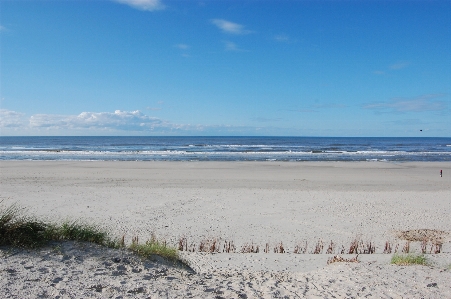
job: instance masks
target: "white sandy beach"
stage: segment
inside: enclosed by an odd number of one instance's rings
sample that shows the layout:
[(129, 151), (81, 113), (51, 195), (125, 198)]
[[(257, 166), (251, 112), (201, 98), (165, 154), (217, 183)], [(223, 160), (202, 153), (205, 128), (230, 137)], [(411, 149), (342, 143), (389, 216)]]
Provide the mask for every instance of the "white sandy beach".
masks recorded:
[[(195, 273), (160, 262), (143, 261), (126, 253), (84, 244), (64, 243), (58, 249), (46, 248), (36, 252), (2, 250), (0, 294), (4, 298), (43, 297), (75, 298), (86, 297), (111, 298), (129, 297), (148, 298), (358, 298), (451, 298), (451, 249), (449, 237), (451, 220), (451, 162), (386, 163), (378, 162), (92, 162), (38, 161), (1, 161), (0, 194), (4, 206), (15, 203), (28, 209), (31, 214), (50, 219), (80, 219), (101, 224), (109, 228), (118, 236), (125, 235), (129, 242), (134, 235), (145, 241), (153, 233), (175, 245), (184, 237), (196, 247), (204, 240), (232, 241), (239, 252), (244, 244), (259, 245), (260, 253), (181, 253)], [(431, 266), (396, 266), (390, 264), (391, 254), (383, 254), (385, 241), (402, 248), (406, 241), (398, 239), (399, 231), (426, 229), (442, 231), (443, 246), (440, 254), (427, 254)], [(375, 244), (376, 253), (359, 255), (360, 263), (334, 263), (327, 266), (327, 260), (356, 238)], [(296, 244), (304, 245), (307, 241), (307, 254), (294, 254)], [(321, 254), (312, 254), (319, 239), (323, 241), (325, 248)], [(285, 250), (284, 254), (272, 252), (281, 241)], [(332, 255), (324, 253), (332, 240), (335, 245)], [(420, 242), (411, 242), (412, 251), (419, 251)], [(267, 243), (271, 253), (262, 252)], [(438, 176), (441, 168), (444, 176)]]

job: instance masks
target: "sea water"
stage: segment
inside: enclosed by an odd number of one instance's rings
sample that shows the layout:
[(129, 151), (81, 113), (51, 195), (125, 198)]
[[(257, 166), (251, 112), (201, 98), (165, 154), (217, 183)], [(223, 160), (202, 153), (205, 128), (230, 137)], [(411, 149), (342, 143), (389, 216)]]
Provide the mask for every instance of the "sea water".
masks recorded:
[(396, 162), (419, 161), (451, 161), (451, 138), (373, 138), (361, 137), (356, 138), (342, 137), (127, 137), (123, 136), (115, 137), (8, 137), (2, 136), (0, 140), (0, 160), (84, 160), (91, 161), (95, 160), (110, 161), (392, 161)]

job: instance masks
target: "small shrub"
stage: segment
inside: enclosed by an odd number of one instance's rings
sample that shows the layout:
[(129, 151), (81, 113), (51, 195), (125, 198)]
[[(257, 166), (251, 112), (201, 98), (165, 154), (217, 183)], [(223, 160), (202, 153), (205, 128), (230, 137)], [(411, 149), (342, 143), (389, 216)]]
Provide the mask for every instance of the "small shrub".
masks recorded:
[(398, 254), (394, 254), (391, 260), (392, 265), (393, 264), (406, 266), (404, 265), (427, 265), (427, 261), (425, 256), (423, 255), (410, 254), (402, 255)]

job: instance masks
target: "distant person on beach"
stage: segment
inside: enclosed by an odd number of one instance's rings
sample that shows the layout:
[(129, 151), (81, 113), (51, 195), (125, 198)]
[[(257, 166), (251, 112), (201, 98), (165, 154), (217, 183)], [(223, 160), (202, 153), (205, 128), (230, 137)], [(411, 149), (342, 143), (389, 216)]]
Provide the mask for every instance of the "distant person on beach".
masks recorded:
[(442, 170), (440, 170), (440, 177), (442, 177)]

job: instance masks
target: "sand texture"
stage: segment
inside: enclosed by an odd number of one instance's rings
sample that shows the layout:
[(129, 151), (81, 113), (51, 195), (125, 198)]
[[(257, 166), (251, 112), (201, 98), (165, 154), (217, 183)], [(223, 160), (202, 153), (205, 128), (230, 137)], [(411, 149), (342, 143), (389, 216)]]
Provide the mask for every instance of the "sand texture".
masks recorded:
[[(311, 162), (83, 162), (48, 161), (1, 161), (0, 199), (4, 205), (15, 203), (28, 209), (28, 213), (50, 220), (78, 219), (103, 225), (119, 237), (124, 236), (128, 243), (136, 235), (143, 241), (153, 234), (177, 247), (181, 239), (185, 245), (181, 255), (191, 269), (184, 268), (158, 259), (143, 260), (127, 252), (102, 248), (89, 244), (69, 242), (52, 244), (38, 251), (32, 251), (2, 248), (0, 264), (0, 297), (5, 298), (311, 298), (451, 298), (451, 163)], [(410, 252), (420, 252), (422, 242), (427, 242), (429, 266), (398, 266), (390, 264), (391, 254), (383, 254), (387, 242), (399, 252), (409, 243)], [(352, 259), (356, 254), (347, 255), (353, 240), (358, 240), (359, 263), (343, 262), (327, 264), (327, 260), (340, 253), (343, 258)], [(216, 241), (215, 253), (198, 252), (200, 244), (210, 245)], [(234, 253), (224, 253), (224, 244), (234, 244)], [(375, 254), (362, 254), (372, 243)], [(252, 247), (254, 251), (258, 245), (258, 253), (240, 253)], [(434, 244), (440, 244), (440, 253), (434, 254)], [(284, 253), (275, 253), (282, 245)], [(313, 254), (321, 244), (320, 254)], [(444, 176), (438, 176), (441, 168)]]

